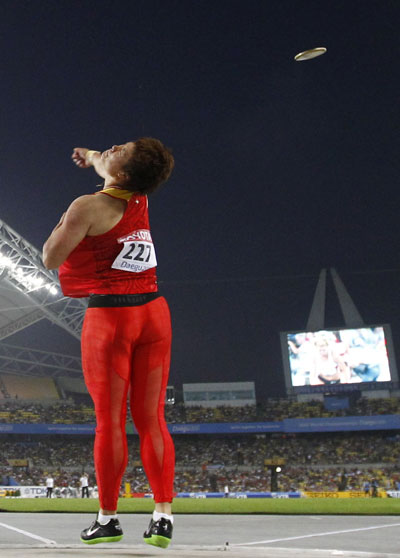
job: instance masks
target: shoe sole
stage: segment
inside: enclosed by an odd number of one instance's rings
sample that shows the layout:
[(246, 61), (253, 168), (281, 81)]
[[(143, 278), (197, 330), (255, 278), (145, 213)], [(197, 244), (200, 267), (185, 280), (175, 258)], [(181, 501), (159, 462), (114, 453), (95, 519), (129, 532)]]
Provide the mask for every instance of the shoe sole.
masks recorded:
[(116, 542), (120, 541), (123, 537), (123, 535), (119, 535), (121, 536), (109, 537), (102, 537), (94, 539), (89, 540), (85, 540), (82, 538), (80, 539), (82, 543), (88, 544), (107, 543)]
[(163, 548), (167, 548), (172, 540), (168, 538), (158, 535), (152, 535), (151, 537), (145, 538), (144, 537), (144, 542), (147, 544)]

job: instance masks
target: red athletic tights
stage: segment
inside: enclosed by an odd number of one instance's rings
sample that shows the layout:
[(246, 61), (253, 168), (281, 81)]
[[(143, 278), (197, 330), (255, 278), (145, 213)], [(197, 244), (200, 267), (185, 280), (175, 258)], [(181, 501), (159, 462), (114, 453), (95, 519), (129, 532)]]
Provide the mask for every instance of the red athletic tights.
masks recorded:
[(140, 450), (143, 466), (153, 493), (155, 502), (172, 502), (175, 455), (173, 443), (164, 418), (164, 402), (169, 371), (171, 338), (171, 324), (168, 306), (163, 296), (141, 306), (104, 308), (88, 308), (85, 316), (82, 334), (82, 363), (86, 385), (94, 402), (97, 422), (94, 450), (94, 457), (101, 509), (116, 510), (121, 481), (128, 461), (127, 443), (125, 429), (128, 391), (132, 417), (140, 438)]

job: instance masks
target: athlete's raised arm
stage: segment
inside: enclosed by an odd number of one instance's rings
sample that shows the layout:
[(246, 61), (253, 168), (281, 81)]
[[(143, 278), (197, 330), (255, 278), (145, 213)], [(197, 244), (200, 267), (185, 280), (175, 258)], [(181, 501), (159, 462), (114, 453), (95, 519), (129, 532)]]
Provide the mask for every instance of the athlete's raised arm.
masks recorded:
[(104, 166), (101, 152), (95, 150), (91, 150), (87, 148), (79, 147), (74, 148), (71, 157), (75, 164), (80, 168), (88, 168), (93, 166), (97, 174), (103, 178), (107, 178), (108, 174)]
[(56, 269), (66, 260), (69, 255), (87, 234), (92, 223), (93, 217), (93, 210), (91, 200), (92, 196), (85, 195), (74, 200), (66, 212), (65, 212), (45, 243), (43, 247), (43, 263), (47, 269)]

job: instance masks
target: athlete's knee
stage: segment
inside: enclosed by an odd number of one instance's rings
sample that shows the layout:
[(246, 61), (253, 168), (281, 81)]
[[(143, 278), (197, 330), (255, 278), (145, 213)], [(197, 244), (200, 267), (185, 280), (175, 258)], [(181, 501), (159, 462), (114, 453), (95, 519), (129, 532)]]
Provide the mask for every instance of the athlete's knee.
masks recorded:
[(149, 430), (154, 430), (154, 428), (159, 429), (160, 425), (160, 421), (157, 412), (152, 411), (140, 412), (132, 410), (132, 419), (139, 433), (141, 432), (145, 432)]

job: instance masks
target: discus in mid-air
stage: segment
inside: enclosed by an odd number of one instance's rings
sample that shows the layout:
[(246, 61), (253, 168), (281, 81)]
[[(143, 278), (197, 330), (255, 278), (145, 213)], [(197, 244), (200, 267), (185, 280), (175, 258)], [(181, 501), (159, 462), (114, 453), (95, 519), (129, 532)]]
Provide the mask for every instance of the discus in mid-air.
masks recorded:
[(327, 49), (324, 47), (317, 47), (298, 53), (294, 58), (294, 60), (299, 62), (309, 60), (316, 57), (320, 56), (326, 53)]

